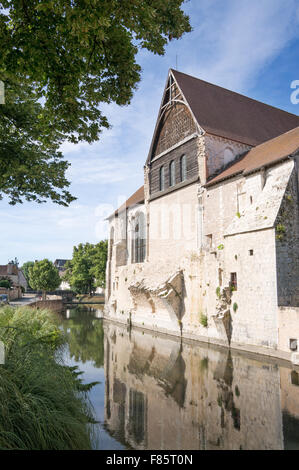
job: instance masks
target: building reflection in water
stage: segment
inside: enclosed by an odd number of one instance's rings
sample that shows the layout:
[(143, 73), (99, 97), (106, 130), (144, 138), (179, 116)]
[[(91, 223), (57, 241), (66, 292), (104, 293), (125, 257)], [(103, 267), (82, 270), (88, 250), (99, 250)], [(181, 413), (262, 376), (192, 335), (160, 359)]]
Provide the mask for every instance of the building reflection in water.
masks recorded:
[(104, 322), (106, 392), (105, 397), (105, 427), (110, 434), (126, 446), (136, 449), (267, 449), (299, 448), (299, 373), (285, 365), (278, 365), (275, 360), (260, 359), (237, 352), (196, 343), (182, 343), (170, 337), (133, 329), (129, 332), (124, 327), (108, 322)]

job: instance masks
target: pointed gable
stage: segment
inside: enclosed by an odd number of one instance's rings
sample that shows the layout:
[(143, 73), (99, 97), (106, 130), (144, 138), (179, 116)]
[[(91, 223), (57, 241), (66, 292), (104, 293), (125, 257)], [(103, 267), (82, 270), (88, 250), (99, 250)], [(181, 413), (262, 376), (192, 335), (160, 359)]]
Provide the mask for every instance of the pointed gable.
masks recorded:
[(184, 97), (178, 87), (171, 70), (170, 69), (168, 76), (161, 104), (149, 154), (148, 161), (152, 160), (157, 156), (162, 154), (182, 141), (198, 131), (198, 125)]
[(206, 132), (253, 146), (260, 144), (292, 129), (299, 126), (299, 117), (295, 115), (223, 88), (174, 70), (171, 70), (173, 75), (192, 112), (198, 123)]

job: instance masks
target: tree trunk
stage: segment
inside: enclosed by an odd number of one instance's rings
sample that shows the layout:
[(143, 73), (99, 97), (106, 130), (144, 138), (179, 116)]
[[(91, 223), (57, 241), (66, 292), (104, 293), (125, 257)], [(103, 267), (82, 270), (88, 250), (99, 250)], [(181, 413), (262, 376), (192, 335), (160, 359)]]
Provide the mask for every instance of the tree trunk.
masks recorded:
[(44, 300), (45, 302), (46, 298), (46, 291), (42, 291), (42, 300)]

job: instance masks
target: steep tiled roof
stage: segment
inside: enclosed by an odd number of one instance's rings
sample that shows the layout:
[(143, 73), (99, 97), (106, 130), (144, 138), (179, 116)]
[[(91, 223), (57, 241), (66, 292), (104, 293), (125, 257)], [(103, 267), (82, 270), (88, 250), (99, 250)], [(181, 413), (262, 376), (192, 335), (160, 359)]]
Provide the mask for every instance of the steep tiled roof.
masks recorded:
[(260, 168), (268, 166), (285, 158), (299, 150), (299, 127), (296, 128), (253, 148), (242, 157), (215, 177), (210, 180), (205, 186), (209, 186), (230, 177), (241, 173), (245, 175)]
[(295, 115), (252, 99), (245, 96), (185, 74), (174, 70), (171, 70), (190, 107), (199, 125), (207, 132), (219, 136), (227, 138), (253, 146), (260, 144), (292, 129), (299, 126), (299, 117)]
[(120, 212), (126, 208), (128, 208), (140, 203), (143, 203), (144, 201), (144, 186), (142, 186), (123, 204), (112, 214), (107, 218), (109, 219), (114, 216), (117, 216), (119, 212)]

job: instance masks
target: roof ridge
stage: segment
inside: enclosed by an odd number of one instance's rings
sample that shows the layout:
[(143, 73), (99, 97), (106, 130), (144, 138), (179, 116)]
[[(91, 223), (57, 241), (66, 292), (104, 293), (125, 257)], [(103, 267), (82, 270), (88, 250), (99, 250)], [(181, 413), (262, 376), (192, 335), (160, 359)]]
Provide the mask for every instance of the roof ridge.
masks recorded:
[(191, 78), (199, 81), (208, 85), (213, 86), (233, 94), (257, 103), (262, 104), (273, 109), (289, 114), (290, 116), (299, 117), (299, 115), (290, 112), (275, 106), (269, 104), (246, 95), (221, 86), (207, 81), (192, 75), (184, 73), (174, 69), (170, 69), (172, 73), (177, 73)]

